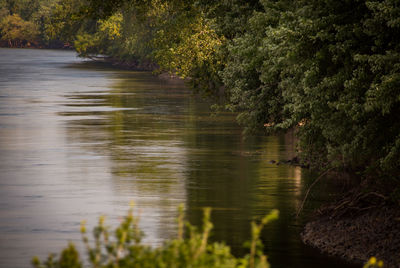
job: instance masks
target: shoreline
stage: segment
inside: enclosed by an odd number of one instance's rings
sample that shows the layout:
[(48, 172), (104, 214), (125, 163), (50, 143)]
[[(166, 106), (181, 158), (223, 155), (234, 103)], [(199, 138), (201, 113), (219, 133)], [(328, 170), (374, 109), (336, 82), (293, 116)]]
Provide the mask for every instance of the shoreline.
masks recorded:
[[(108, 65), (111, 67), (126, 70), (136, 71), (153, 72), (158, 69), (158, 65), (149, 61), (144, 62), (140, 63), (139, 61), (133, 60), (127, 60), (117, 59), (112, 57), (106, 56), (88, 56), (86, 57), (82, 57), (90, 60), (94, 62), (101, 63)], [(34, 45), (15, 47), (11, 47), (4, 44), (0, 42), (0, 48), (21, 49), (44, 49), (67, 50), (72, 50), (76, 51), (71, 44), (65, 44), (62, 46), (50, 46)], [(176, 75), (168, 72), (163, 72), (159, 73), (152, 73), (157, 77), (164, 80), (176, 83), (185, 83), (188, 79), (183, 79)]]
[(311, 246), (328, 255), (340, 258), (350, 263), (362, 265), (368, 261), (370, 257), (375, 257), (379, 260), (383, 260), (385, 268), (399, 267), (400, 261), (400, 209), (398, 205), (390, 201), (384, 196), (375, 192), (362, 192), (359, 190), (352, 193), (336, 202), (321, 207), (316, 213), (313, 218), (306, 223), (300, 236), (303, 243)]
[(183, 79), (176, 75), (177, 74), (172, 74), (168, 72), (164, 72), (158, 73), (154, 72), (158, 69), (158, 65), (149, 61), (148, 62), (140, 63), (134, 60), (128, 61), (130, 60), (123, 60), (117, 59), (110, 57), (104, 56), (106, 57), (86, 57), (94, 62), (98, 62), (103, 63), (115, 68), (126, 70), (136, 71), (151, 72), (157, 77), (163, 80), (176, 83), (185, 83), (188, 79)]

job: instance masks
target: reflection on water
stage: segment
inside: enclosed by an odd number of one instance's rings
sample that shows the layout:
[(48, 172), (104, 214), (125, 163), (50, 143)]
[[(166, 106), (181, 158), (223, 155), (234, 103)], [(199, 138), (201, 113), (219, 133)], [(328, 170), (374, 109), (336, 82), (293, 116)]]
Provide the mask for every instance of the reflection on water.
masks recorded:
[[(298, 236), (302, 222), (293, 218), (311, 175), (295, 167), (268, 164), (269, 159), (286, 160), (293, 156), (293, 136), (243, 138), (232, 114), (210, 115), (207, 103), (191, 94), (181, 83), (157, 79), (150, 74), (109, 69), (76, 58), (73, 52), (65, 51), (0, 49), (0, 267), (25, 267), (33, 255), (45, 256), (49, 251), (57, 251), (69, 241), (80, 241), (79, 222), (86, 218), (91, 228), (101, 213), (107, 214), (110, 225), (117, 224), (126, 211), (130, 200), (134, 200), (141, 211), (141, 225), (146, 235), (145, 243), (158, 246), (165, 239), (175, 236), (177, 205), (185, 202), (187, 219), (198, 224), (201, 219), (201, 207), (213, 206), (214, 240), (226, 240), (235, 253), (242, 253), (242, 245), (249, 237), (250, 221), (267, 213), (270, 209), (277, 208), (281, 211), (280, 219), (266, 228), (263, 239), (273, 267), (335, 267), (339, 264), (302, 245)], [(318, 203), (311, 203), (305, 208), (309, 210)], [(321, 199), (314, 194), (313, 200)]]

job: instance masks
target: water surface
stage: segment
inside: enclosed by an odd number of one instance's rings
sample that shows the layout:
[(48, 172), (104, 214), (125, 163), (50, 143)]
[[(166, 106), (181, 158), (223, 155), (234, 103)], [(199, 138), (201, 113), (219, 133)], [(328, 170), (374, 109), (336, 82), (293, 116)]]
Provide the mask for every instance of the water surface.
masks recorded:
[[(141, 215), (141, 225), (146, 235), (145, 243), (158, 246), (166, 239), (176, 236), (177, 205), (185, 203), (187, 219), (194, 223), (201, 223), (201, 207), (211, 206), (214, 225), (213, 240), (225, 240), (236, 254), (243, 253), (242, 245), (249, 237), (250, 220), (259, 218), (275, 207), (281, 211), (280, 219), (267, 227), (262, 237), (273, 267), (345, 267), (342, 263), (319, 254), (301, 243), (298, 236), (304, 219), (296, 219), (294, 215), (313, 176), (297, 167), (269, 164), (270, 160), (287, 160), (294, 156), (294, 138), (292, 134), (279, 137), (254, 137), (244, 138), (232, 115), (227, 113), (212, 115), (205, 100), (195, 96), (181, 82), (158, 79), (149, 73), (116, 70), (79, 59), (70, 51), (15, 49), (0, 49), (0, 267), (28, 267), (32, 256), (37, 255), (43, 258), (50, 252), (57, 252), (70, 241), (80, 244), (79, 223), (85, 218), (91, 228), (100, 214), (106, 214), (109, 225), (116, 226), (127, 210), (130, 200), (134, 200)], [(330, 186), (322, 185), (318, 192), (314, 193), (306, 207), (305, 214), (320, 203)]]

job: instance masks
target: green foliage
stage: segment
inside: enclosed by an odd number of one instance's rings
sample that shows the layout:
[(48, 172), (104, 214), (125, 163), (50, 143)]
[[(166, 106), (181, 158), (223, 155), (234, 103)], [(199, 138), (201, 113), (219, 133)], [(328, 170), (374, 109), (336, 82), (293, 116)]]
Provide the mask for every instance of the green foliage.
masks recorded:
[(41, 3), (41, 0), (4, 0), (0, 1), (0, 9), (4, 9), (8, 11), (8, 14), (12, 15), (17, 14), (24, 20), (29, 20), (32, 16), (38, 9)]
[(260, 10), (262, 6), (258, 0), (250, 0), (246, 1), (236, 0), (224, 1), (202, 0), (196, 0), (193, 4), (203, 12), (205, 17), (213, 22), (213, 27), (216, 31), (218, 35), (223, 35), (226, 39), (230, 40), (237, 36), (242, 34), (246, 32), (248, 25), (247, 26), (248, 19), (254, 12)]
[(274, 131), (297, 128), (300, 139), (300, 148), (303, 159), (318, 168), (334, 167), (378, 175), (398, 176), (400, 170), (399, 159), (399, 103), (400, 99), (399, 82), (399, 46), (400, 26), (398, 22), (399, 6), (393, 1), (296, 1), (262, 1), (264, 12), (255, 12), (249, 20), (250, 26), (248, 32), (234, 39), (229, 48), (229, 56), (226, 68), (223, 73), (224, 81), (230, 92), (230, 107), (240, 113), (239, 120), (250, 131), (263, 130)]
[[(58, 47), (66, 43), (72, 44), (77, 34), (93, 32), (96, 21), (92, 20), (88, 15), (87, 1), (83, 0), (68, 0), (64, 1), (54, 0), (0, 0), (0, 18), (2, 17), (12, 26), (4, 27), (2, 32), (3, 40), (12, 40), (6, 36), (19, 36), (13, 40), (27, 40), (35, 43), (36, 46), (47, 46), (59, 42)], [(17, 46), (9, 41), (9, 46)], [(22, 46), (21, 41), (19, 41), (18, 46)], [(8, 17), (10, 15), (13, 17)]]
[(10, 47), (18, 47), (23, 45), (28, 42), (36, 42), (38, 35), (38, 31), (36, 25), (31, 22), (23, 20), (18, 14), (12, 14), (14, 15), (9, 15), (3, 18), (0, 22), (0, 30), (1, 40), (7, 41)]
[[(172, 1), (160, 0), (150, 0), (146, 1), (131, 1), (117, 4), (121, 5), (120, 10), (99, 19), (96, 29), (92, 34), (84, 33), (76, 36), (75, 47), (81, 56), (94, 56), (100, 54), (106, 55), (121, 61), (137, 62), (137, 68), (150, 62), (156, 63), (160, 72), (165, 71), (175, 74), (183, 78), (190, 77), (197, 87), (202, 87), (206, 90), (216, 90), (219, 86), (215, 81), (219, 80), (218, 72), (222, 69), (223, 62), (219, 50), (225, 40), (223, 36), (217, 35), (210, 20), (205, 17), (201, 9), (190, 2), (177, 0)], [(92, 5), (99, 5), (99, 3), (92, 1)], [(116, 35), (110, 34), (110, 31), (115, 31)]]
[(113, 55), (114, 53), (113, 49), (121, 42), (120, 38), (121, 34), (122, 14), (117, 13), (107, 19), (98, 21), (98, 30), (94, 34), (84, 33), (76, 35), (74, 43), (75, 48), (79, 55), (85, 57), (95, 56), (100, 54), (107, 55)]
[[(93, 231), (94, 243), (92, 247), (86, 232), (86, 227), (82, 222), (81, 230), (88, 257), (89, 267), (212, 267), (269, 268), (267, 257), (263, 254), (260, 233), (265, 224), (278, 218), (278, 211), (274, 210), (262, 219), (261, 224), (252, 223), (251, 253), (242, 258), (236, 258), (230, 252), (230, 248), (222, 243), (212, 243), (208, 241), (213, 226), (210, 220), (210, 208), (205, 208), (201, 230), (183, 221), (183, 205), (179, 209), (178, 228), (178, 238), (165, 242), (163, 246), (155, 248), (141, 244), (143, 235), (138, 226), (139, 217), (134, 216), (132, 207), (124, 220), (114, 232), (114, 236), (109, 232), (109, 228), (104, 225), (104, 217), (100, 218), (97, 226)], [(59, 258), (52, 254), (43, 264), (36, 256), (32, 261), (32, 265), (37, 268), (51, 267), (64, 268), (74, 268), (83, 267), (82, 261), (74, 246), (71, 244), (63, 250)], [(184, 238), (185, 228), (187, 233)]]
[(73, 43), (78, 35), (93, 34), (96, 28), (96, 21), (90, 18), (87, 13), (86, 0), (66, 0), (64, 1), (58, 1), (54, 2), (48, 7), (42, 10), (43, 14), (40, 14), (40, 19), (43, 25), (43, 32), (46, 41), (49, 40), (59, 40), (65, 43)]
[(208, 72), (217, 73), (219, 61), (217, 51), (224, 41), (223, 37), (218, 36), (211, 27), (210, 22), (203, 17), (199, 11), (193, 10), (190, 14), (178, 15), (174, 21), (170, 21), (164, 25), (161, 25), (157, 31), (153, 43), (155, 48), (153, 53), (155, 61), (165, 70), (172, 72), (183, 78), (195, 76), (198, 71), (206, 68)]

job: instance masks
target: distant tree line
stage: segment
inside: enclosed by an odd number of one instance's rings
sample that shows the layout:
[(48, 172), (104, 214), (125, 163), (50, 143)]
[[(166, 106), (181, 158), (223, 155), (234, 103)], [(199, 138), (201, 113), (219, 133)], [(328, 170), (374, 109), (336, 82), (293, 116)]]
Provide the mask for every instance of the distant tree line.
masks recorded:
[(102, 55), (121, 63), (131, 63), (139, 69), (155, 69), (172, 73), (189, 80), (192, 87), (204, 93), (221, 98), (218, 105), (238, 113), (238, 121), (248, 133), (261, 132), (268, 134), (295, 129), (299, 138), (299, 153), (302, 161), (314, 168), (346, 170), (364, 176), (373, 176), (383, 178), (399, 178), (400, 172), (400, 3), (396, 0), (302, 0), (298, 1), (278, 0), (243, 1), (239, 0), (222, 1), (200, 0), (71, 0), (61, 1), (39, 0), (0, 0), (1, 38), (13, 45), (26, 41), (48, 43), (55, 42), (72, 43), (80, 56), (89, 57)]
[(36, 0), (0, 0), (0, 45), (11, 47), (42, 47), (53, 48), (72, 47), (77, 32), (87, 30), (91, 27), (95, 27), (96, 20), (90, 19), (93, 23), (91, 25), (87, 18), (87, 14), (84, 13), (84, 2), (80, 1)]

